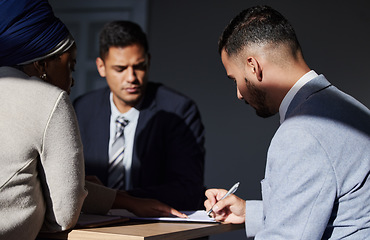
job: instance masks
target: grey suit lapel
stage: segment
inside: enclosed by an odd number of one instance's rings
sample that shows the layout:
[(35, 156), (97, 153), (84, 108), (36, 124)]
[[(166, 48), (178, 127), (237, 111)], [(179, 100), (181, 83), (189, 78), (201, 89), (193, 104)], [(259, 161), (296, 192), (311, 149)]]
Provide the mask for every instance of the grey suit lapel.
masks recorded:
[(331, 84), (323, 75), (319, 75), (319, 76), (313, 79), (304, 85), (297, 93), (294, 97), (288, 108), (286, 115), (286, 118), (289, 118), (296, 108), (298, 107), (310, 97), (315, 94), (325, 89), (330, 86), (331, 86)]

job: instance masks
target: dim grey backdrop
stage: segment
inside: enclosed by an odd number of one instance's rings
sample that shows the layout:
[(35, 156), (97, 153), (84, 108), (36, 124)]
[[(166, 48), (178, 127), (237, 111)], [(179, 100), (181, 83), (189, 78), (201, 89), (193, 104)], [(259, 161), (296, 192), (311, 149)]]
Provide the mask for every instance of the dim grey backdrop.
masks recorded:
[[(268, 119), (258, 118), (252, 109), (236, 98), (236, 90), (231, 80), (227, 79), (217, 51), (217, 40), (226, 24), (241, 10), (256, 4), (269, 4), (287, 17), (295, 28), (307, 62), (312, 69), (319, 73), (323, 73), (334, 85), (357, 98), (368, 107), (370, 106), (369, 56), (370, 52), (370, 16), (368, 12), (370, 8), (370, 2), (365, 0), (339, 1), (329, 1), (321, 0), (303, 1), (211, 0), (83, 0), (65, 1), (50, 0), (58, 16), (67, 23), (76, 38), (78, 46), (78, 61), (76, 75), (76, 86), (73, 90), (72, 99), (85, 92), (105, 85), (104, 80), (100, 79), (95, 68), (95, 58), (97, 54), (97, 34), (103, 22), (118, 19), (126, 19), (138, 22), (148, 34), (152, 58), (150, 76), (151, 81), (161, 82), (189, 96), (197, 102), (206, 130), (206, 165), (205, 180), (207, 187), (228, 188), (238, 181), (242, 184), (236, 194), (245, 199), (261, 199), (260, 182), (263, 178), (267, 147), (279, 123), (278, 115)], [(212, 236), (210, 240), (233, 239), (245, 239), (244, 230)]]

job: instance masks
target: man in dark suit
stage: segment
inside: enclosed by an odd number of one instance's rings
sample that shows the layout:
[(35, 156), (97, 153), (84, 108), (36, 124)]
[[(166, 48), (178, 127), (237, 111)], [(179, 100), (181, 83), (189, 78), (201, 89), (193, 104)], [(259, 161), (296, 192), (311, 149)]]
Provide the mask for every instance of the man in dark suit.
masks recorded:
[[(74, 103), (84, 148), (86, 175), (93, 175), (98, 177), (101, 182), (109, 187), (125, 190), (132, 196), (156, 199), (180, 210), (194, 210), (201, 209), (204, 198), (204, 129), (197, 107), (193, 101), (185, 96), (157, 83), (148, 82), (148, 73), (150, 58), (146, 36), (137, 24), (126, 21), (115, 21), (106, 24), (100, 35), (100, 56), (96, 61), (97, 67), (101, 76), (106, 78), (109, 87), (97, 90), (79, 97)], [(116, 117), (122, 117), (124, 125), (122, 132), (122, 147), (117, 155), (113, 157), (116, 151)], [(113, 170), (118, 169), (120, 177), (113, 177)]]

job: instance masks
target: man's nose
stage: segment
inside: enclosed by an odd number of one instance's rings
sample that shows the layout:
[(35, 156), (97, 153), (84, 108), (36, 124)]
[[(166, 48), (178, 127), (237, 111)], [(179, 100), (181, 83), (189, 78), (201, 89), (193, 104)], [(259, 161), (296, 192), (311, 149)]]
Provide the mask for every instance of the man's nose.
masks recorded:
[(127, 71), (128, 76), (127, 74), (127, 80), (131, 82), (135, 81), (136, 77), (136, 75), (135, 71), (133, 67), (129, 67), (128, 66)]

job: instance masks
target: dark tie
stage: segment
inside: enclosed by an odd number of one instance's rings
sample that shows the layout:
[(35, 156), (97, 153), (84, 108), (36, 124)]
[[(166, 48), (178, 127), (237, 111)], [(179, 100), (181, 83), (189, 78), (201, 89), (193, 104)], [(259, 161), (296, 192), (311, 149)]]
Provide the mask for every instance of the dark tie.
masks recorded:
[(108, 187), (115, 189), (119, 189), (124, 190), (125, 188), (125, 178), (124, 180), (125, 173), (125, 169), (123, 163), (124, 149), (125, 151), (124, 140), (124, 129), (126, 125), (130, 122), (123, 117), (119, 116), (116, 121), (116, 132), (114, 140), (112, 145), (110, 157), (109, 161), (108, 180)]

